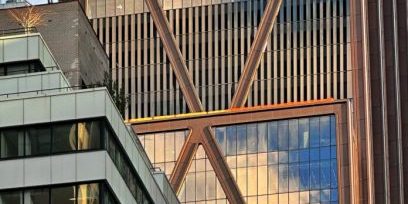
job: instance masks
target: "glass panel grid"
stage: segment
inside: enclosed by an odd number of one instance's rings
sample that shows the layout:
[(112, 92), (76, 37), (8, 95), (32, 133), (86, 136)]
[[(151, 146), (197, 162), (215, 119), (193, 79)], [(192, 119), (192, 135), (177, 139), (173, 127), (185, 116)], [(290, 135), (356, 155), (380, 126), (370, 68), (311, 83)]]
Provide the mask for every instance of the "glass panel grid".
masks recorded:
[[(336, 146), (335, 115), (314, 117), (258, 123), (235, 125), (214, 128), (215, 137), (237, 183), (247, 203), (330, 203), (338, 203)], [(226, 203), (225, 195), (217, 179), (210, 163), (201, 145), (194, 158), (182, 188), (178, 195), (182, 203), (204, 202), (209, 203)], [(177, 143), (165, 143), (163, 147), (167, 152), (175, 150)], [(175, 137), (175, 135), (187, 135), (187, 131), (179, 131), (177, 132), (165, 133), (166, 137)], [(170, 163), (174, 164), (175, 160), (166, 160), (164, 164)], [(153, 163), (157, 167), (163, 167), (162, 163)], [(149, 135), (139, 135), (142, 139)], [(170, 175), (169, 171), (164, 167), (168, 176)], [(264, 141), (262, 146), (260, 141)]]

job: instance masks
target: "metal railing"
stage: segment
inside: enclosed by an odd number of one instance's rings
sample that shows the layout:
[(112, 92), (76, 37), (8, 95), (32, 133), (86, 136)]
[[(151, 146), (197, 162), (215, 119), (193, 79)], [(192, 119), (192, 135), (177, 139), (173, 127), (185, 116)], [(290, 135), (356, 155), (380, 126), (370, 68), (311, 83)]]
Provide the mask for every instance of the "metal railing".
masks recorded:
[(10, 29), (0, 30), (0, 37), (9, 36), (20, 34), (31, 33), (36, 33), (39, 31), (34, 27), (29, 27), (27, 28), (18, 28)]
[(16, 96), (33, 93), (31, 94), (36, 95), (38, 95), (48, 93), (49, 93), (68, 92), (73, 90), (92, 89), (104, 87), (107, 87), (101, 84), (94, 84), (90, 85), (74, 86), (68, 86), (55, 88), (41, 89), (29, 91), (17, 92), (2, 94), (0, 94), (0, 98), (5, 97), (2, 99), (6, 98), (6, 99), (11, 97)]

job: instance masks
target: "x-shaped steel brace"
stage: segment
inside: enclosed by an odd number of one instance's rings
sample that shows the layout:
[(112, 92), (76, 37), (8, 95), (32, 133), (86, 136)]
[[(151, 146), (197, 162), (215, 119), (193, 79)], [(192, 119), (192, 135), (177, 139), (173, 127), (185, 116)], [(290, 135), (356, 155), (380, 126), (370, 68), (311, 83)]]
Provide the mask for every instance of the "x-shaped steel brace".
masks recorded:
[[(228, 200), (232, 204), (245, 203), (239, 188), (234, 179), (230, 169), (227, 164), (218, 146), (210, 126), (204, 126), (197, 124), (190, 128), (190, 133), (182, 149), (171, 176), (170, 181), (173, 188), (178, 193), (183, 181), (187, 173), (194, 156), (200, 144), (202, 145)], [(204, 110), (188, 71), (185, 61), (177, 45), (174, 35), (164, 14), (164, 12), (157, 0), (145, 0), (146, 4), (150, 11), (153, 20), (173, 70), (174, 70), (176, 77), (188, 106), (191, 112), (200, 112)], [(282, 0), (269, 0), (259, 26), (241, 77), (231, 105), (234, 108), (244, 106), (248, 94), (267, 43), (268, 38), (272, 29), (281, 4)]]

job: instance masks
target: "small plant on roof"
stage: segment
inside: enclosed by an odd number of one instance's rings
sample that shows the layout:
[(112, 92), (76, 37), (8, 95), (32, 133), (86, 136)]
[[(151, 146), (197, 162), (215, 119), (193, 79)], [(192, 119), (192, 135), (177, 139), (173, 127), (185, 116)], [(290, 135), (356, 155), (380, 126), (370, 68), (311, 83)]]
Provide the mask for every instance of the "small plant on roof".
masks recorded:
[(44, 25), (45, 23), (44, 16), (47, 12), (43, 9), (35, 7), (34, 5), (28, 4), (28, 6), (20, 8), (12, 9), (9, 10), (9, 14), (27, 31), (29, 31), (29, 29), (40, 25)]
[(111, 73), (105, 72), (104, 75), (104, 79), (102, 83), (101, 82), (101, 86), (105, 86), (110, 94), (116, 106), (119, 110), (123, 118), (125, 118), (125, 111), (128, 107), (130, 100), (129, 96), (127, 96), (123, 88), (124, 87), (119, 87), (116, 81), (112, 80), (112, 78)]

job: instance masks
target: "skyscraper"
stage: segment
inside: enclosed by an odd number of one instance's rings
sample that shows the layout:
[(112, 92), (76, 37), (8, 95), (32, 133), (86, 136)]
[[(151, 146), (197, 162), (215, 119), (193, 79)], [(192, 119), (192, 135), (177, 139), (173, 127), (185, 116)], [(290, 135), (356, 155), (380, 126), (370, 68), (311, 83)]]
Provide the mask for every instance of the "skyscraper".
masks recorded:
[(407, 111), (407, 17), (408, 5), (405, 0), (282, 0), (90, 0), (81, 2), (109, 58), (113, 78), (131, 99), (125, 115), (126, 122), (132, 124), (153, 164), (166, 172), (172, 186), (182, 203), (405, 203), (407, 192), (407, 133), (408, 116)]
[[(306, 0), (268, 1), (264, 0), (244, 1), (91, 1), (86, 2), (86, 12), (111, 61), (113, 77), (131, 98), (125, 117), (135, 127), (151, 161), (166, 172), (182, 203), (302, 203), (348, 202), (349, 180), (346, 160), (342, 160), (347, 149), (342, 145), (347, 139), (345, 126), (347, 117), (345, 100), (352, 97), (352, 82), (350, 31), (350, 6), (347, 0), (310, 1)], [(252, 87), (247, 94), (245, 82)], [(165, 9), (162, 16), (159, 7)]]
[[(283, 1), (281, 8), (267, 43), (266, 51), (261, 61), (259, 71), (255, 78), (246, 106), (253, 106), (322, 99), (326, 98), (343, 99), (351, 96), (350, 40), (349, 36), (349, 1), (316, 1)], [(206, 111), (228, 109), (256, 32), (268, 0), (236, 1), (185, 1), (177, 0), (175, 1), (158, 1), (163, 7), (171, 29), (181, 52), (198, 95)], [(186, 113), (190, 111), (181, 91), (162, 43), (148, 9), (143, 0), (119, 1), (95, 1), (89, 0), (86, 11), (100, 40), (103, 44), (110, 58), (114, 78), (130, 97), (131, 101), (126, 115), (126, 119)]]

